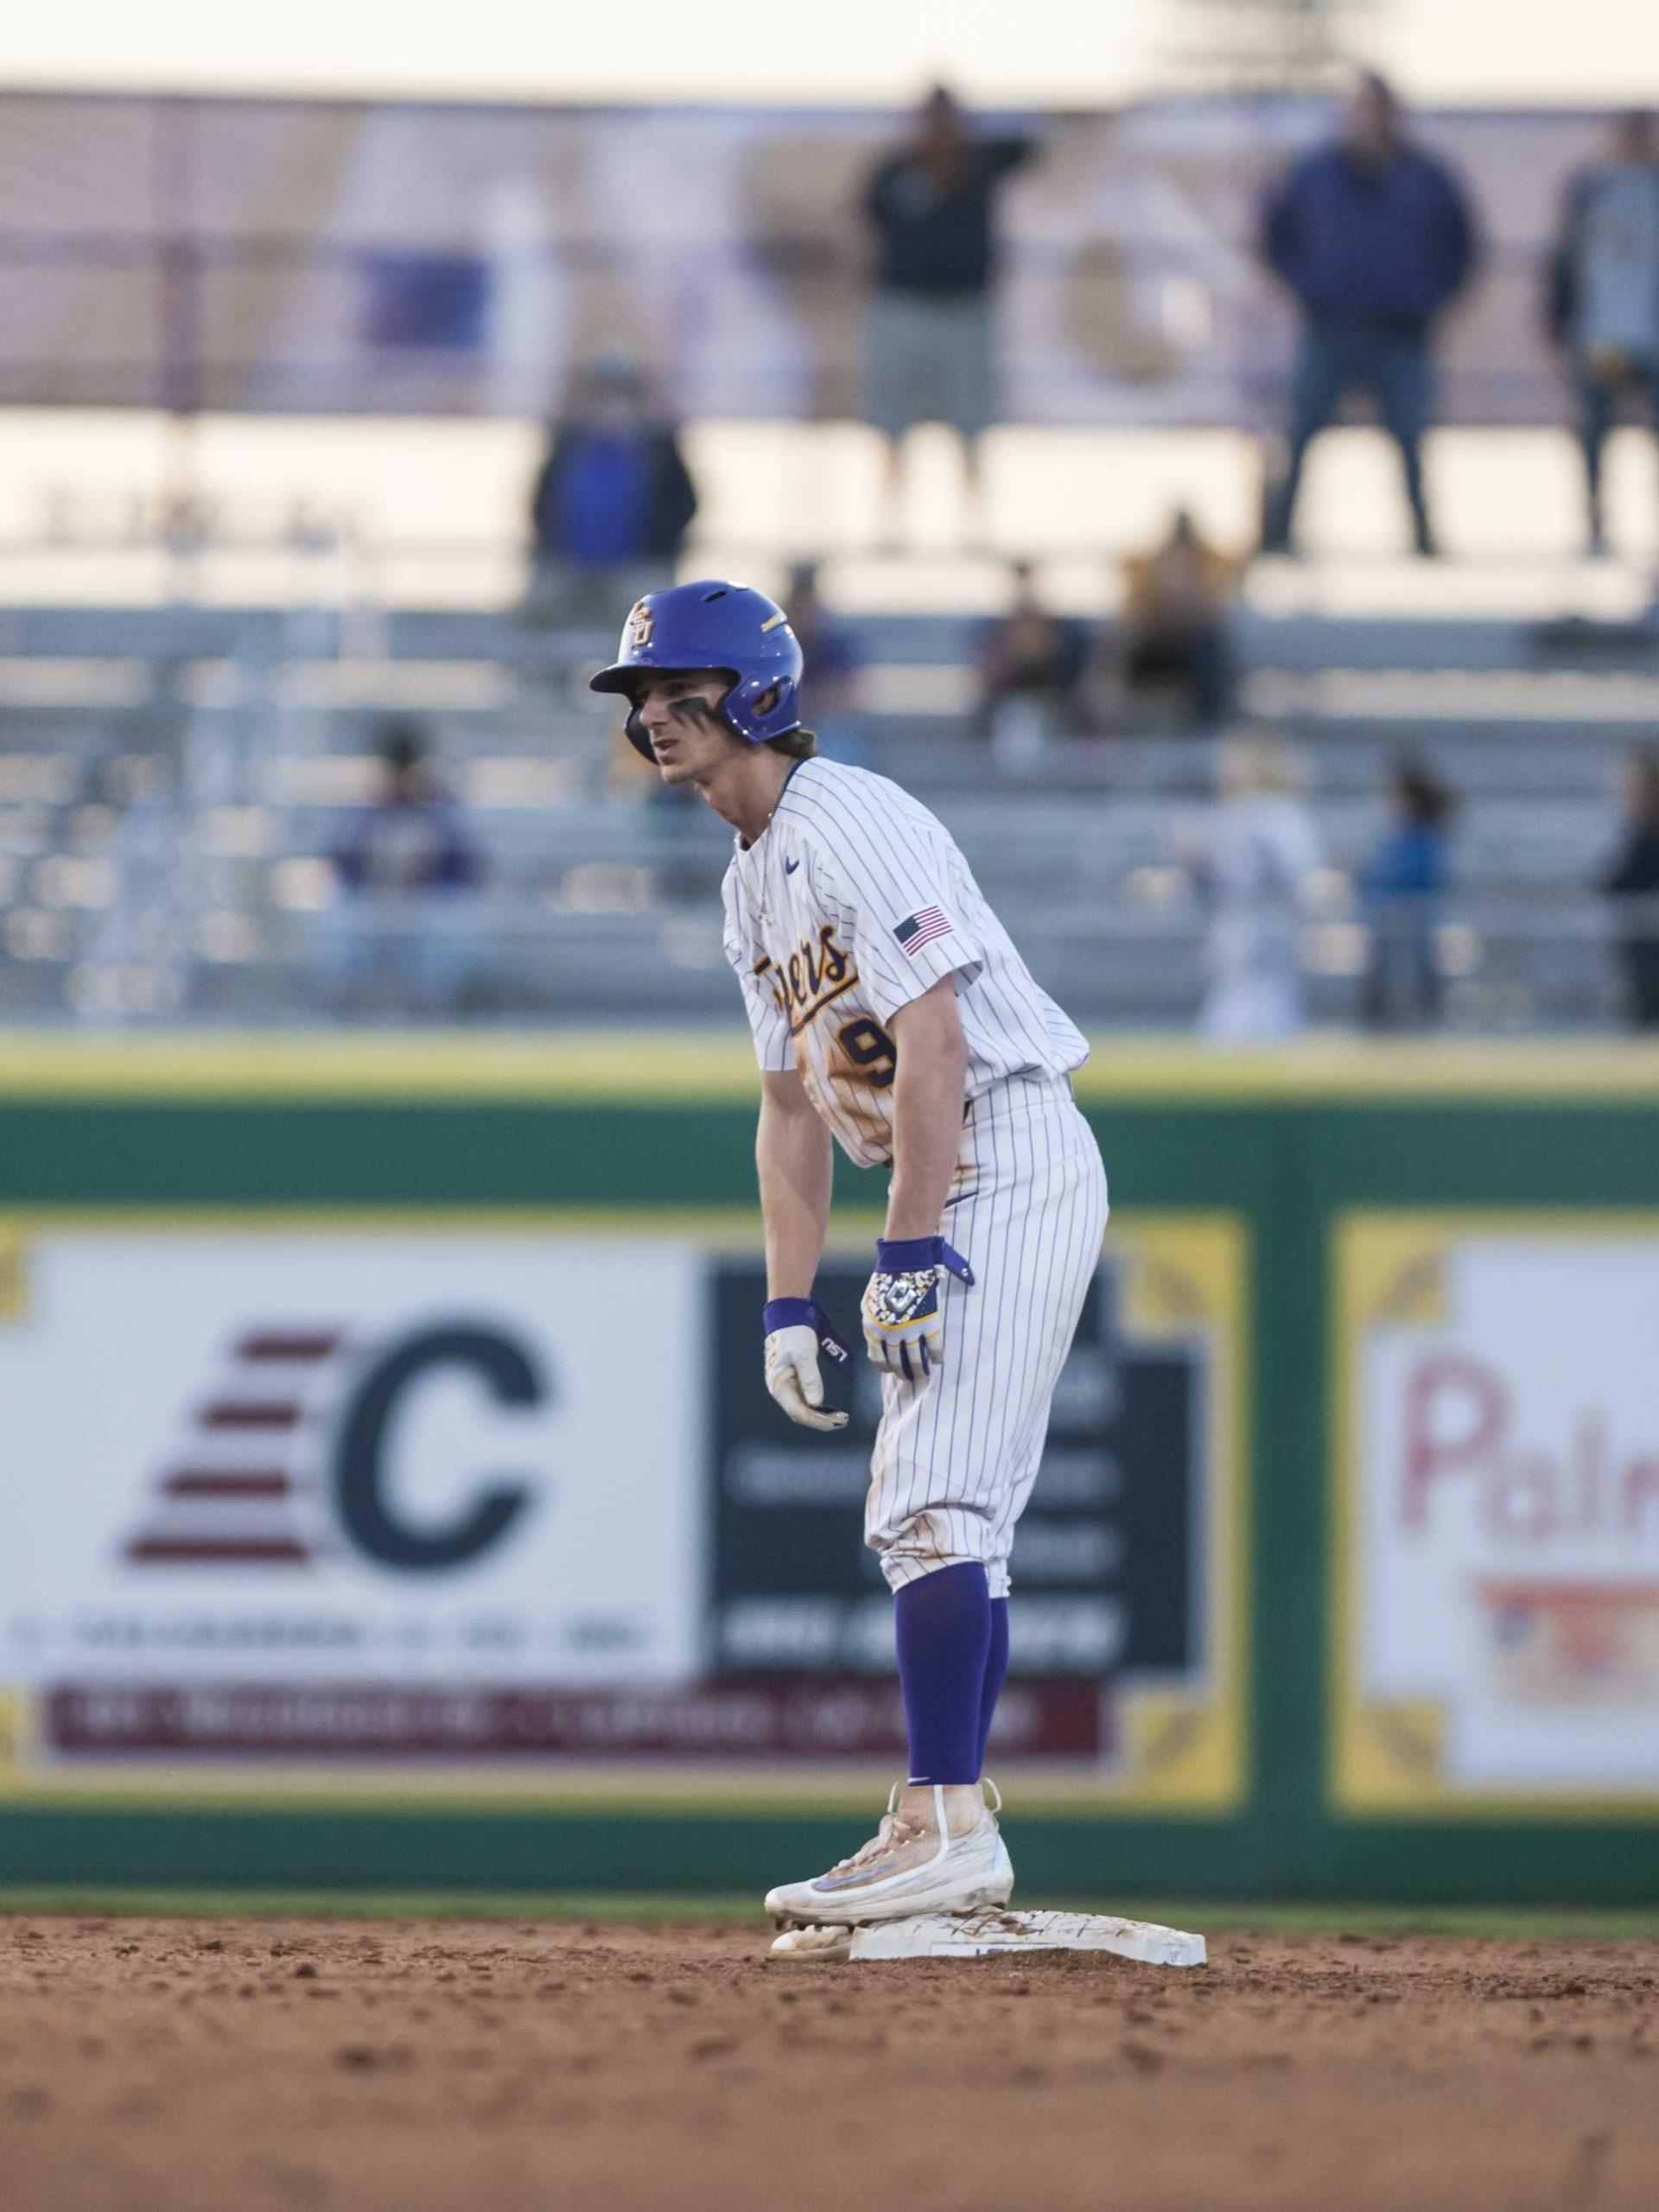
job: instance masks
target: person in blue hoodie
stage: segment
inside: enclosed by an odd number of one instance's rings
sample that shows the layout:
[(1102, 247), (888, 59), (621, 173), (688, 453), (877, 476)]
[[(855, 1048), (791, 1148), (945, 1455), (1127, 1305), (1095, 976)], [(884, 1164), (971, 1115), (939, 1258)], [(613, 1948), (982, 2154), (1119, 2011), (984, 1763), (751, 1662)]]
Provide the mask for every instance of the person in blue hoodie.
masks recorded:
[(656, 410), (645, 369), (628, 355), (607, 352), (600, 355), (577, 377), (569, 411), (550, 426), (546, 449), (531, 498), (534, 569), (530, 610), (619, 626), (632, 601), (669, 582), (699, 504), (676, 427)]
[(1351, 389), (1369, 393), (1402, 456), (1417, 552), (1427, 556), (1437, 550), (1423, 484), (1421, 444), (1433, 412), (1433, 332), (1437, 319), (1468, 280), (1477, 258), (1474, 227), (1465, 191), (1449, 166), (1403, 137), (1397, 100), (1384, 79), (1370, 73), (1360, 78), (1348, 104), (1343, 136), (1296, 161), (1269, 194), (1264, 208), (1262, 251), (1267, 263), (1295, 296), (1304, 324), (1294, 368), (1287, 466), (1268, 503), (1262, 550), (1289, 550), (1294, 512), (1306, 449)]
[(1360, 874), (1361, 908), (1369, 924), (1369, 957), (1362, 995), (1363, 1019), (1372, 1028), (1409, 1028), (1433, 1025), (1442, 1011), (1443, 984), (1435, 938), (1452, 874), (1450, 831), (1457, 796), (1423, 763), (1408, 758), (1396, 764), (1392, 780), (1392, 823)]

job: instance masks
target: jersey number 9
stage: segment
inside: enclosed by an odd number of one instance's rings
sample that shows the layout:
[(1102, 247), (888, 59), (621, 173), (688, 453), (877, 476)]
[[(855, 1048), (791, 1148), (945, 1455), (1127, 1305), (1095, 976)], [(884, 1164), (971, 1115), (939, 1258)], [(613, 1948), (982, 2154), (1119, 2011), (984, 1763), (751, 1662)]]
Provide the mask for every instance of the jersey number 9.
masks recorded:
[(838, 1033), (837, 1042), (845, 1054), (864, 1075), (873, 1089), (886, 1089), (893, 1084), (896, 1070), (897, 1048), (893, 1041), (874, 1020), (864, 1015), (847, 1023)]

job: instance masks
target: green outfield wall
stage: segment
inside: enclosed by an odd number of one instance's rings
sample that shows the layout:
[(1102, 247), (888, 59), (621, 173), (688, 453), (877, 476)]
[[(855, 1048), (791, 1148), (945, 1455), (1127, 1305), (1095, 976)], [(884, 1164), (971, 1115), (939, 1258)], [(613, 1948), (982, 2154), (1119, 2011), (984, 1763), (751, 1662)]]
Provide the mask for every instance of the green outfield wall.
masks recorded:
[[(1141, 1303), (1174, 1341), (1191, 1262), (1192, 1329), (1222, 1349), (1208, 1419), (1227, 1431), (1194, 1553), (1214, 1594), (1211, 1706), (1188, 1711), (1189, 1742), (1149, 1692), (1137, 1726), (1166, 1729), (1166, 1752), (1116, 1791), (1048, 1786), (1009, 1806), (1022, 1893), (1648, 1902), (1659, 1891), (1659, 1055), (1638, 1048), (1334, 1046), (1237, 1057), (1102, 1039), (1077, 1087), (1106, 1158), (1116, 1224), (1138, 1255)], [(107, 1684), (124, 1616), (93, 1579), (36, 1601), (57, 1564), (48, 1495), (79, 1475), (82, 1433), (118, 1448), (119, 1408), (98, 1404), (145, 1326), (147, 1235), (159, 1236), (156, 1303), (198, 1310), (216, 1236), (257, 1271), (261, 1236), (444, 1237), (485, 1281), (496, 1241), (517, 1234), (659, 1241), (705, 1237), (737, 1268), (753, 1243), (753, 1072), (740, 1046), (689, 1039), (575, 1037), (527, 1042), (434, 1039), (10, 1039), (0, 1045), (0, 1490), (14, 1568), (1, 1582), (0, 1883), (537, 1889), (754, 1888), (844, 1853), (868, 1792), (830, 1774), (790, 1787), (760, 1768), (582, 1767), (569, 1789), (528, 1773), (474, 1788), (454, 1760), (317, 1785), (243, 1761), (120, 1757), (73, 1735), (92, 1705), (53, 1704), (50, 1638), (97, 1630)], [(836, 1206), (862, 1237), (880, 1188), (841, 1166)], [(270, 1305), (291, 1318), (302, 1274), (284, 1242)], [(126, 1560), (195, 1541), (142, 1533), (122, 1535)], [(83, 1329), (68, 1307), (83, 1274), (96, 1300)]]

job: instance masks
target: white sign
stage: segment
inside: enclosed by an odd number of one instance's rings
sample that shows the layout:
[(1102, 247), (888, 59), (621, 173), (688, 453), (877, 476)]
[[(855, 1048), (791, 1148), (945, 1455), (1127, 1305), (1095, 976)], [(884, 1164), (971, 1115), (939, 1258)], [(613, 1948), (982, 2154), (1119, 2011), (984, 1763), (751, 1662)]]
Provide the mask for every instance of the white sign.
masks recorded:
[[(1350, 1294), (1363, 1277), (1371, 1294), (1349, 1301), (1347, 1351), (1351, 1391), (1345, 1518), (1350, 1535), (1349, 1731), (1391, 1713), (1405, 1769), (1421, 1751), (1427, 1714), (1438, 1734), (1436, 1792), (1659, 1790), (1659, 1233), (1601, 1236), (1567, 1230), (1434, 1234), (1387, 1262), (1393, 1226), (1367, 1255), (1363, 1225), (1349, 1226)], [(1372, 1725), (1373, 1751), (1389, 1728)]]
[(0, 1322), (0, 1475), (6, 1529), (0, 1556), (0, 1679), (37, 1690), (57, 1685), (658, 1685), (688, 1680), (698, 1669), (702, 1569), (701, 1255), (687, 1243), (472, 1230), (237, 1227), (24, 1230), (10, 1276), (19, 1287)]

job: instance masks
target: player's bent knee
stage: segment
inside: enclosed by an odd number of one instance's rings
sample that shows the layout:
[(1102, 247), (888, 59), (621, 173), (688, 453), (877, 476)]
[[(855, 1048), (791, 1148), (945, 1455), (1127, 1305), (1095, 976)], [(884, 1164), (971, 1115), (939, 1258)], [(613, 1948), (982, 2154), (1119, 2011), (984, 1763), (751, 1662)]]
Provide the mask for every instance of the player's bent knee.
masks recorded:
[(880, 1559), (883, 1574), (890, 1588), (895, 1591), (922, 1577), (957, 1565), (980, 1564), (995, 1573), (992, 1531), (988, 1522), (968, 1510), (955, 1507), (947, 1512), (923, 1512), (909, 1517), (896, 1527), (870, 1530), (866, 1541)]

